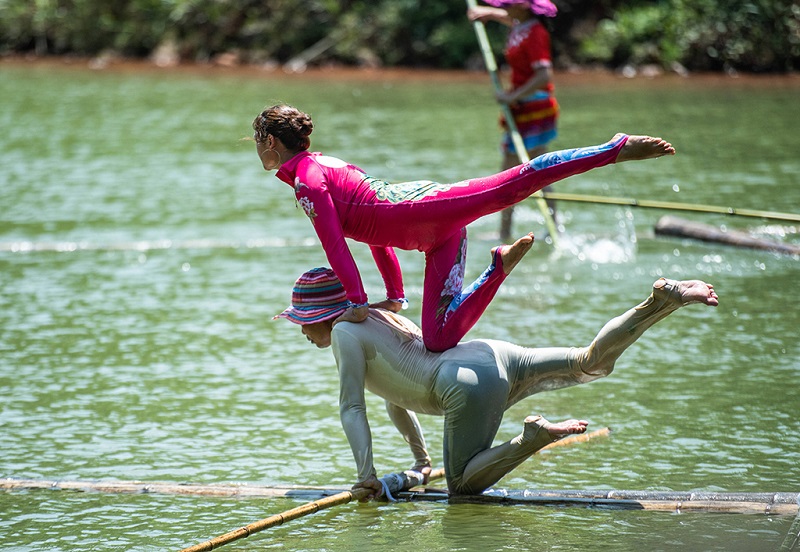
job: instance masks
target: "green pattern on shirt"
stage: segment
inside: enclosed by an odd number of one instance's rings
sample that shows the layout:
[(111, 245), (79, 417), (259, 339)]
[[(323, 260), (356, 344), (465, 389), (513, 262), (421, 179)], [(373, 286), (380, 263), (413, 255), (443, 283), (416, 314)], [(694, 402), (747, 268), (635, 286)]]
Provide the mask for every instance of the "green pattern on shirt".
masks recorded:
[(388, 201), (392, 203), (399, 203), (405, 201), (412, 201), (422, 199), (434, 195), (439, 192), (448, 190), (455, 186), (467, 184), (443, 184), (427, 180), (423, 180), (398, 183), (391, 183), (371, 177), (367, 176), (364, 180), (376, 194), (378, 199)]

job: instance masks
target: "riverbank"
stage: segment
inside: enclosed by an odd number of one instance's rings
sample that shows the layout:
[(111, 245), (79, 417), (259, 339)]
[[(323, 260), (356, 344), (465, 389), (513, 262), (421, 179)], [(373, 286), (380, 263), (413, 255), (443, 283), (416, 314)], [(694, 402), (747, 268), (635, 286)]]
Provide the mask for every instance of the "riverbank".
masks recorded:
[[(339, 65), (333, 66), (310, 67), (301, 71), (293, 71), (275, 64), (243, 64), (222, 60), (206, 63), (185, 63), (162, 65), (149, 60), (117, 57), (39, 56), (0, 56), (0, 69), (8, 67), (34, 67), (54, 70), (87, 69), (99, 72), (157, 74), (190, 74), (207, 76), (281, 79), (376, 81), (473, 82), (488, 81), (485, 71), (413, 68), (362, 68)], [(751, 85), (760, 87), (765, 85), (790, 88), (800, 88), (800, 74), (755, 74), (739, 73), (732, 75), (721, 73), (661, 73), (651, 70), (625, 72), (593, 67), (577, 67), (572, 69), (556, 71), (557, 86), (576, 86), (611, 85), (616, 82), (621, 86), (649, 86), (682, 81), (708, 87), (727, 87), (734, 83), (738, 87)]]

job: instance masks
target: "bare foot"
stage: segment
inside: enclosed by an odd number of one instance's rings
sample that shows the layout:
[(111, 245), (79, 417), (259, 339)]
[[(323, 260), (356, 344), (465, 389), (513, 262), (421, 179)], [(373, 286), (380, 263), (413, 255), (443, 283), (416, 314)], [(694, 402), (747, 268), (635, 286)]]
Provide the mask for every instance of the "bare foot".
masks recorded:
[[(675, 149), (670, 143), (660, 138), (641, 135), (631, 135), (620, 151), (616, 159), (617, 163), (634, 160), (641, 160), (660, 157), (666, 155), (675, 155)], [(621, 134), (617, 134), (611, 141), (619, 138)]]
[(499, 248), (500, 251), (499, 255), (504, 274), (508, 275), (518, 263), (531, 248), (534, 242), (534, 238), (533, 233), (528, 233), (527, 235), (520, 238), (511, 245), (503, 245), (492, 249), (491, 252), (493, 259)]
[(668, 294), (670, 299), (674, 301), (679, 302), (682, 306), (694, 303), (701, 303), (710, 306), (716, 307), (719, 303), (719, 299), (712, 285), (699, 280), (694, 280), (678, 281), (661, 278), (653, 284), (654, 294), (659, 293), (664, 293)]
[(567, 435), (585, 433), (589, 422), (585, 420), (570, 419), (557, 423), (552, 423), (540, 416), (529, 416), (524, 420), (525, 428), (522, 434), (527, 437), (530, 433), (532, 437), (541, 429), (545, 429), (554, 440), (559, 439)]

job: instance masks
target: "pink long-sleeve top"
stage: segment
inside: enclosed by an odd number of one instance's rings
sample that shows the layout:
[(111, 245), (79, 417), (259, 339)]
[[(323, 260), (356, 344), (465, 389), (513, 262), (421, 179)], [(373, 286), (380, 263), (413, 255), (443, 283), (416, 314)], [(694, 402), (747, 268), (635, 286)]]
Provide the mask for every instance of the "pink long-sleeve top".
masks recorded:
[(277, 178), (294, 187), (297, 201), (311, 221), (323, 247), (330, 265), (341, 281), (351, 302), (358, 304), (366, 303), (368, 299), (357, 266), (345, 240), (350, 238), (368, 245), (384, 281), (388, 299), (404, 299), (404, 293), (401, 268), (392, 246), (407, 249), (416, 249), (418, 244), (403, 239), (389, 221), (381, 219), (381, 206), (390, 207), (393, 202), (380, 199), (369, 183), (371, 179), (359, 168), (334, 157), (304, 151), (295, 155), (278, 169)]

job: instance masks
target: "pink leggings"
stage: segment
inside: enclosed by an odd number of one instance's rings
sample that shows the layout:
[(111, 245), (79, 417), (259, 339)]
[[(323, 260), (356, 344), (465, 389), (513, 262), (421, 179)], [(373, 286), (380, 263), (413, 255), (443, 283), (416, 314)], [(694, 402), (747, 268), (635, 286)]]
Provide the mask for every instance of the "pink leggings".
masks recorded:
[(416, 203), (415, 218), (428, 221), (426, 231), (436, 237), (429, 247), (424, 248), (426, 260), (421, 320), (421, 327), (425, 346), (432, 351), (444, 351), (456, 345), (478, 320), (494, 297), (505, 276), (499, 256), (499, 249), (490, 265), (478, 279), (464, 289), (463, 283), (467, 243), (466, 226), (478, 218), (512, 206), (552, 183), (577, 174), (613, 163), (629, 136), (624, 135), (615, 140), (598, 146), (557, 151), (544, 154), (526, 163), (494, 175), (453, 184), (448, 190), (438, 192), (434, 198)]

